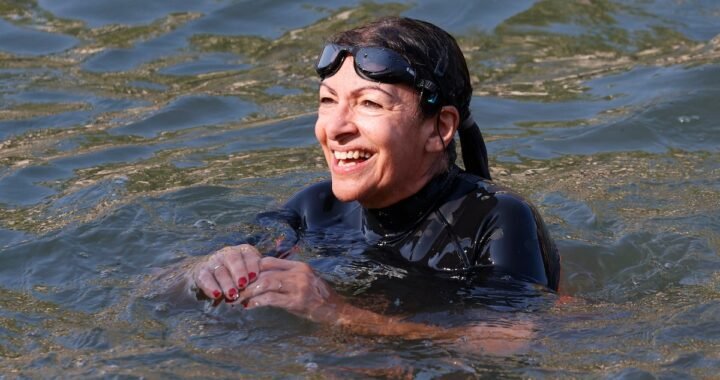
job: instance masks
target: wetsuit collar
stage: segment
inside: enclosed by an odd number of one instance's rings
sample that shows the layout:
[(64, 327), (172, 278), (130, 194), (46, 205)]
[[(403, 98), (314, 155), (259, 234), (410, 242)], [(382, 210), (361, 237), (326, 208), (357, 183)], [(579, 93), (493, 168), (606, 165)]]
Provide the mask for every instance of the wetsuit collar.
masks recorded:
[(419, 191), (415, 194), (393, 205), (384, 208), (374, 209), (363, 209), (363, 233), (369, 241), (378, 243), (383, 242), (391, 242), (396, 238), (400, 238), (422, 220), (444, 196), (451, 187), (454, 180), (460, 172), (460, 168), (452, 164), (449, 170), (434, 177)]

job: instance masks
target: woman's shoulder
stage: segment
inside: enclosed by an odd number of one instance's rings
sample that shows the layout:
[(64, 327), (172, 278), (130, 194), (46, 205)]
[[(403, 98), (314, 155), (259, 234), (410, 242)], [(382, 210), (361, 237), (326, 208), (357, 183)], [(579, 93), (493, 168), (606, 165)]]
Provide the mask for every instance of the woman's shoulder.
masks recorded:
[(301, 207), (306, 207), (307, 204), (319, 200), (326, 200), (328, 197), (333, 198), (331, 180), (324, 180), (322, 181), (308, 185), (296, 193), (286, 202), (285, 206), (292, 209), (297, 209)]
[(359, 208), (358, 202), (343, 202), (337, 199), (332, 191), (332, 184), (330, 180), (325, 180), (307, 186), (297, 193), (286, 202), (285, 207), (300, 216), (305, 228), (324, 227), (336, 224), (347, 219), (358, 219), (356, 218), (350, 218), (350, 214), (354, 214)]
[(463, 172), (459, 176), (453, 192), (449, 198), (451, 201), (462, 202), (464, 207), (478, 208), (481, 211), (503, 211), (504, 213), (521, 214), (528, 214), (534, 218), (539, 217), (535, 206), (527, 198), (510, 188), (501, 184), (479, 177), (475, 175)]
[(527, 198), (507, 187), (472, 175), (463, 174), (460, 178), (466, 191), (461, 197), (467, 219), (461, 223), (474, 223), (480, 230), (479, 235), (491, 237), (485, 242), (494, 246), (490, 251), (497, 266), (502, 266), (511, 273), (518, 273), (543, 283), (553, 289), (557, 289), (560, 268), (558, 251), (538, 210)]

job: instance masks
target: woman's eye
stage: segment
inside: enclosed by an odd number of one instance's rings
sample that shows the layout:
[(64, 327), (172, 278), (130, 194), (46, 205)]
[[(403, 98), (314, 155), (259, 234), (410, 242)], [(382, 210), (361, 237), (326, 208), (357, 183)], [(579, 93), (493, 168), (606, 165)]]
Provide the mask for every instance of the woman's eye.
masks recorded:
[(328, 97), (320, 97), (319, 102), (321, 104), (330, 104), (334, 102), (334, 100), (332, 98)]
[(361, 103), (363, 106), (373, 108), (380, 108), (383, 107), (379, 104), (370, 100), (363, 100)]

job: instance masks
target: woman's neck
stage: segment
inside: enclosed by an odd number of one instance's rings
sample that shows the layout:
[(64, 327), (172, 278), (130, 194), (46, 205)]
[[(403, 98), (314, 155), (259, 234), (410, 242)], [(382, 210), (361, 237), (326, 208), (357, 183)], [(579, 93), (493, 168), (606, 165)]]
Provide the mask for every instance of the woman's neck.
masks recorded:
[(434, 176), (416, 193), (387, 207), (379, 208), (363, 208), (363, 231), (370, 240), (391, 238), (409, 230), (425, 216), (442, 199), (460, 170), (457, 166), (452, 165), (449, 169)]

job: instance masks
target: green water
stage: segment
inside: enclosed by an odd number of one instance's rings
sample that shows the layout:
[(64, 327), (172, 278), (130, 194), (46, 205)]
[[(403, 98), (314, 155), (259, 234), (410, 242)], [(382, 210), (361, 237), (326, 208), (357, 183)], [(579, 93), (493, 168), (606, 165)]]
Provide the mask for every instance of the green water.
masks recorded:
[[(124, 378), (209, 377), (350, 377), (687, 378), (713, 378), (720, 365), (720, 139), (720, 4), (715, 1), (634, 0), (409, 2), (233, 1), (0, 1), (0, 378), (97, 377)], [(530, 198), (539, 207), (564, 257), (561, 295), (533, 294), (542, 301), (505, 310), (470, 302), (467, 308), (444, 309), (409, 299), (401, 305), (417, 319), (441, 324), (531, 318), (539, 330), (527, 351), (504, 358), (466, 351), (451, 343), (355, 336), (316, 325), (277, 310), (242, 311), (222, 305), (215, 309), (171, 289), (174, 279), (157, 273), (264, 230), (252, 223), (256, 214), (281, 204), (301, 187), (328, 176), (313, 134), (317, 81), (312, 66), (326, 36), (382, 15), (397, 14), (429, 20), (454, 33), (467, 57), (475, 90), (471, 109), (486, 136), (494, 178)], [(352, 274), (356, 261), (309, 248), (299, 255), (361, 302), (375, 302), (363, 293), (368, 281)]]

